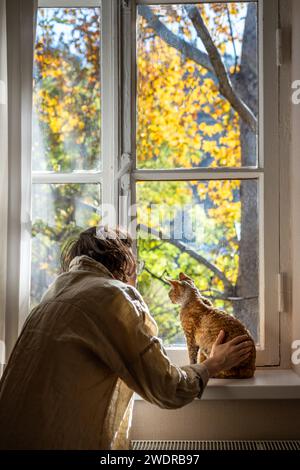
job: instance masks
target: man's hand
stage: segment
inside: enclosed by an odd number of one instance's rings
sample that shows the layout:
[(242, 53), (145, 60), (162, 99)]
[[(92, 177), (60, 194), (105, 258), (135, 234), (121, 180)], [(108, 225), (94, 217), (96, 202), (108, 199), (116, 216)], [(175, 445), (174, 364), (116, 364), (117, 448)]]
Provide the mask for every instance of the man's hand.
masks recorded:
[(249, 339), (247, 335), (238, 336), (227, 342), (223, 343), (225, 335), (224, 331), (221, 330), (211, 349), (210, 357), (203, 362), (207, 367), (210, 377), (215, 375), (224, 370), (228, 370), (238, 365), (249, 357), (254, 344)]

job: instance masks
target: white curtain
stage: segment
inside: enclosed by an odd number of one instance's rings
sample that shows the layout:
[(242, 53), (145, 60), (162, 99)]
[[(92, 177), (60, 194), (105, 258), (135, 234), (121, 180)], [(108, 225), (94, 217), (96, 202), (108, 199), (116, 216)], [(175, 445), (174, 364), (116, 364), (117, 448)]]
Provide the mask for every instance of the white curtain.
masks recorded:
[[(1, 269), (0, 282), (0, 338), (2, 349), (1, 363), (6, 362), (16, 340), (28, 305), (30, 248), (31, 146), (32, 75), (33, 65), (33, 54), (35, 22), (37, 7), (37, 0), (0, 0), (0, 78), (1, 82), (0, 127), (0, 262)], [(6, 357), (4, 360), (3, 347), (4, 342), (6, 349)]]

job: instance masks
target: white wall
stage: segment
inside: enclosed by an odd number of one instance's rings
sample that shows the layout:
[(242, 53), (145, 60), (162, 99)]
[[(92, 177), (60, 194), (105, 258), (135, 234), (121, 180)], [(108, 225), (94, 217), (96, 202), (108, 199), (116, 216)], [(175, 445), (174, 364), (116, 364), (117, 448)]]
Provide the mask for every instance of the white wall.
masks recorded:
[(185, 407), (177, 410), (163, 410), (142, 401), (135, 401), (131, 439), (146, 439), (153, 440), (157, 439), (184, 440), (237, 440), (300, 439), (300, 400), (249, 400), (223, 401), (207, 400), (201, 401), (197, 400)]

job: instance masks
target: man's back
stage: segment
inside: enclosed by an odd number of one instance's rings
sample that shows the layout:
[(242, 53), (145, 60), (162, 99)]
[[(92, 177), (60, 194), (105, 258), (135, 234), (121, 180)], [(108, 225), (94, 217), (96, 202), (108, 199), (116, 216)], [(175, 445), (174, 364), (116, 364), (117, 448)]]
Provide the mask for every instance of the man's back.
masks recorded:
[[(41, 303), (32, 311), (17, 342), (1, 381), (0, 394), (0, 425), (1, 433), (0, 444), (2, 448), (42, 449), (47, 448), (68, 449), (100, 448), (105, 418), (118, 378), (117, 373), (108, 367), (107, 354), (107, 320), (105, 332), (102, 337), (101, 323), (109, 315), (118, 314), (115, 307), (120, 287), (125, 284), (113, 279), (104, 267), (101, 272), (101, 265), (92, 261), (83, 263), (73, 270), (58, 277), (43, 298)], [(113, 318), (111, 325), (113, 331)], [(103, 351), (103, 361), (101, 357)]]

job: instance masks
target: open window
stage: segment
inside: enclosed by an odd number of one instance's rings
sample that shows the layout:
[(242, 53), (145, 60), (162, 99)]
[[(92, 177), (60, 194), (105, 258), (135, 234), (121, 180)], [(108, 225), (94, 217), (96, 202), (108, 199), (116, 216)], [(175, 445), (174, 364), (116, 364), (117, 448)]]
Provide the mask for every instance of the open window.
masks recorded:
[(273, 1), (228, 2), (156, 1), (143, 0), (130, 3), (135, 29), (131, 31), (132, 57), (131, 79), (127, 83), (132, 102), (131, 151), (133, 161), (131, 203), (137, 207), (137, 254), (145, 263), (144, 271), (139, 277), (139, 288), (157, 321), (162, 337), (171, 357), (181, 363), (187, 360), (185, 344), (178, 315), (168, 297), (169, 286), (164, 277), (176, 277), (181, 269), (193, 277), (201, 292), (212, 300), (214, 304), (239, 318), (250, 330), (257, 343), (259, 365), (275, 365), (279, 363), (279, 320), (277, 286), (279, 267), (279, 188), (277, 107), (278, 93), (276, 54), (277, 4)]
[(225, 1), (115, 1), (39, 0), (35, 48), (32, 174), (32, 235), (30, 265), (22, 273), (31, 279), (31, 306), (35, 305), (58, 271), (60, 248), (70, 235), (98, 222), (104, 216), (103, 207), (113, 206), (119, 223), (130, 228), (136, 238), (137, 255), (145, 264), (138, 286), (159, 326), (160, 333), (172, 359), (181, 363), (186, 362), (187, 355), (177, 310), (170, 302), (165, 277), (177, 276), (181, 269), (191, 275), (202, 292), (218, 306), (241, 319), (257, 341), (259, 365), (279, 365), (279, 323), (278, 300), (279, 244), (278, 78), (276, 57), (277, 1)]

